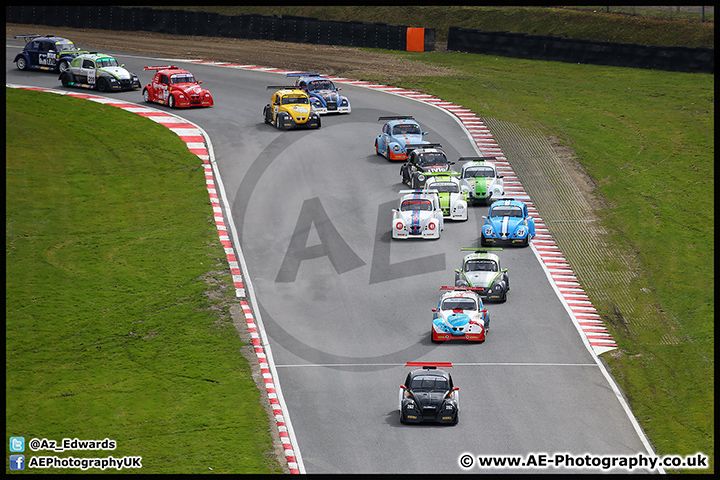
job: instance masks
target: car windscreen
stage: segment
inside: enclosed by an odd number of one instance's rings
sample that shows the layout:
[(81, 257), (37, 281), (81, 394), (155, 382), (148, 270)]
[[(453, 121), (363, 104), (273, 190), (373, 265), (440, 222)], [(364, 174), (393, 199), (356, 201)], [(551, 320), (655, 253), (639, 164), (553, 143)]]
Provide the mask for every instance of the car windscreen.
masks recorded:
[(498, 271), (498, 267), (496, 262), (492, 260), (484, 259), (476, 259), (474, 260), (470, 260), (466, 262), (464, 270), (468, 272), (475, 271), (489, 271), (494, 272)]
[(80, 50), (71, 42), (56, 42), (55, 47), (56, 47), (56, 51), (75, 51)]
[(408, 124), (406, 125), (395, 125), (393, 128), (393, 135), (412, 134), (420, 134), (421, 132), (419, 126), (414, 124)]
[(475, 301), (471, 298), (448, 298), (443, 300), (441, 307), (442, 310), (476, 310), (476, 306)]
[(491, 213), (491, 217), (516, 217), (521, 218), (523, 217), (521, 208), (514, 206), (499, 206), (492, 209)]
[(459, 185), (453, 182), (432, 182), (427, 185), (427, 187), (436, 190), (440, 193), (459, 193), (460, 189)]
[(489, 167), (468, 167), (464, 173), (464, 178), (480, 178), (478, 177), (495, 178), (495, 172), (493, 168)]
[(327, 90), (336, 90), (333, 82), (328, 80), (318, 80), (314, 81), (308, 82), (308, 91)]
[(401, 205), (401, 211), (412, 211), (416, 210), (427, 211), (432, 211), (432, 205), (430, 201), (426, 199), (409, 199), (403, 201)]
[(413, 378), (410, 387), (414, 391), (445, 391), (449, 390), (449, 383), (446, 378), (439, 376), (426, 376), (417, 376)]
[(190, 73), (177, 73), (179, 74), (174, 74), (170, 76), (170, 80), (171, 84), (190, 83), (195, 83), (196, 81), (194, 75)]
[(283, 96), (282, 99), (281, 103), (284, 105), (289, 104), (307, 104), (308, 102), (308, 98), (303, 96)]
[(119, 64), (116, 59), (108, 57), (104, 57), (102, 58), (98, 58), (96, 61), (97, 68), (113, 67), (117, 67), (120, 65)]
[(418, 156), (418, 164), (422, 166), (441, 165), (447, 164), (447, 159), (444, 154), (440, 153), (420, 153)]

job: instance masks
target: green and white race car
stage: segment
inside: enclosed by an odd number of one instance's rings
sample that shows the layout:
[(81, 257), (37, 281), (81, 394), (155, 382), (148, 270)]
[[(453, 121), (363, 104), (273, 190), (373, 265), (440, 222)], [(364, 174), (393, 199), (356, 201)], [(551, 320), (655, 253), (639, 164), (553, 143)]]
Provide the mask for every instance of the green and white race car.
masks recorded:
[(507, 268), (502, 268), (499, 257), (491, 251), (501, 251), (503, 248), (487, 248), (463, 247), (460, 251), (470, 251), (474, 252), (464, 256), (462, 268), (455, 270), (455, 287), (468, 287), (477, 292), (483, 299), (504, 302), (507, 298), (507, 294), (510, 288)]
[(468, 189), (468, 197), (471, 204), (483, 202), (488, 203), (501, 198), (505, 195), (504, 187), (503, 176), (498, 174), (495, 164), (489, 160), (494, 160), (496, 157), (461, 157), (457, 162), (463, 162), (460, 171), (462, 185)]
[(467, 189), (461, 183), (458, 172), (448, 171), (442, 172), (425, 172), (425, 188), (437, 190), (444, 218), (457, 221), (466, 221), (468, 217)]
[(73, 59), (68, 70), (61, 73), (59, 79), (64, 87), (70, 86), (93, 89), (103, 92), (112, 91), (134, 90), (142, 87), (137, 75), (125, 69), (115, 58), (108, 55), (97, 53), (81, 54)]

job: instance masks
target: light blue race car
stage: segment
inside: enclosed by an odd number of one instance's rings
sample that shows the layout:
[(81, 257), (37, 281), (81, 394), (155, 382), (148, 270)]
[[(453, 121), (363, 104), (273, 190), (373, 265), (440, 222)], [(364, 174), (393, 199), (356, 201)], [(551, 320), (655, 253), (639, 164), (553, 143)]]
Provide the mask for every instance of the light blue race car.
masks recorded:
[(382, 133), (378, 135), (375, 141), (375, 148), (376, 154), (384, 156), (389, 160), (406, 160), (410, 151), (415, 148), (428, 144), (423, 138), (429, 132), (422, 132), (418, 122), (411, 116), (380, 116), (377, 121), (386, 121), (382, 128)]
[(485, 222), (481, 230), (480, 245), (485, 246), (498, 245), (502, 244), (528, 246), (530, 241), (535, 235), (535, 225), (534, 220), (528, 213), (527, 205), (521, 201), (508, 198), (492, 202), (488, 216), (483, 216)]

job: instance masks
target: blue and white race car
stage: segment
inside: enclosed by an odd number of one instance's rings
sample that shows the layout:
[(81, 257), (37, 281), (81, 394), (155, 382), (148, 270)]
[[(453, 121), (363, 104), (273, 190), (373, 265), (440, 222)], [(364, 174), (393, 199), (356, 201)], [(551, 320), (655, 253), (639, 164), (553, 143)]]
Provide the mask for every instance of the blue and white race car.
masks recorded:
[(311, 103), (318, 114), (337, 113), (351, 113), (351, 107), (348, 98), (339, 94), (341, 88), (337, 87), (332, 80), (317, 73), (289, 73), (286, 77), (297, 77), (295, 81), (295, 86), (300, 88), (308, 94)]
[(400, 200), (398, 209), (393, 209), (392, 239), (420, 238), (427, 239), (439, 239), (444, 226), (443, 219), (443, 214), (437, 190), (403, 190), (399, 192), (402, 196)]
[(377, 121), (386, 121), (382, 128), (382, 133), (376, 137), (375, 144), (375, 148), (376, 154), (384, 156), (389, 160), (406, 160), (409, 154), (408, 148), (418, 147), (429, 143), (422, 138), (430, 132), (423, 132), (418, 123), (412, 116), (380, 116)]
[(26, 42), (24, 49), (16, 55), (14, 61), (19, 70), (34, 69), (56, 71), (61, 73), (68, 70), (71, 62), (75, 57), (83, 53), (89, 53), (88, 51), (80, 50), (69, 40), (65, 38), (48, 35), (42, 36), (38, 34), (29, 34), (25, 35), (15, 35), (14, 38), (24, 38)]
[(446, 291), (439, 300), (437, 308), (433, 308), (432, 335), (432, 342), (442, 342), (456, 339), (483, 342), (489, 329), (490, 323), (490, 315), (484, 307), (480, 296), (474, 288), (464, 287), (453, 287), (443, 286), (440, 291)]
[(524, 202), (510, 198), (494, 201), (490, 207), (488, 216), (483, 216), (485, 222), (481, 230), (480, 245), (485, 246), (504, 244), (528, 246), (530, 241), (535, 235), (535, 228), (534, 219), (529, 215), (527, 206)]

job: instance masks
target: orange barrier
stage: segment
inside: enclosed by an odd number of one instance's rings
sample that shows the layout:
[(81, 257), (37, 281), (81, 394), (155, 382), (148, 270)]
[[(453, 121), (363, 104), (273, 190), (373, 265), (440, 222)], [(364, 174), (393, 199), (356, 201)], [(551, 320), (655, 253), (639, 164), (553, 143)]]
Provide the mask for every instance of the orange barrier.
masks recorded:
[(407, 30), (406, 49), (407, 51), (424, 52), (425, 34), (425, 28), (416, 28), (408, 27)]

